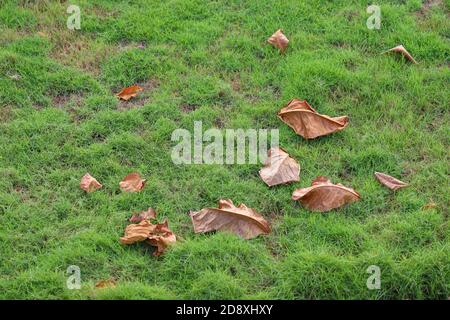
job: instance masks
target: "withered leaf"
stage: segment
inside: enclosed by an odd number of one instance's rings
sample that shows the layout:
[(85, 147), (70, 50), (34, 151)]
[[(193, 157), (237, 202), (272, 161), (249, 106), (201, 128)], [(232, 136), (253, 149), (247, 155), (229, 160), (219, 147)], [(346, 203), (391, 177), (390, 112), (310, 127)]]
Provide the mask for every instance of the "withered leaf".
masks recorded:
[(306, 208), (313, 211), (326, 212), (331, 210), (356, 201), (360, 200), (360, 195), (351, 188), (343, 186), (342, 184), (333, 184), (327, 177), (319, 176), (312, 183), (311, 187), (298, 189), (293, 192), (292, 199), (297, 200)]
[(118, 93), (116, 95), (118, 98), (127, 101), (131, 99), (131, 98), (136, 96), (138, 92), (143, 91), (143, 88), (137, 85), (133, 85), (123, 89)]
[(292, 158), (291, 158), (287, 152), (280, 148), (271, 148), (268, 152), (268, 157), (263, 168), (259, 172), (261, 178), (268, 186), (272, 186), (282, 184), (291, 183), (289, 182), (299, 181), (300, 165)]
[(139, 173), (132, 173), (128, 175), (119, 183), (119, 185), (122, 191), (127, 192), (138, 192), (142, 190), (145, 185), (146, 180), (142, 179)]
[(92, 192), (101, 188), (102, 188), (102, 185), (93, 177), (88, 173), (86, 173), (82, 178), (80, 182), (80, 188), (87, 192)]
[(281, 53), (284, 53), (288, 46), (289, 41), (288, 39), (283, 33), (282, 29), (278, 29), (271, 37), (269, 37), (267, 41), (271, 44), (279, 49)]
[(334, 118), (324, 115), (318, 113), (304, 100), (293, 99), (278, 112), (278, 117), (289, 126), (298, 134), (307, 139), (312, 139), (321, 136), (327, 135), (343, 129), (348, 125), (348, 116), (334, 117)]
[(163, 223), (157, 224), (154, 230), (148, 238), (147, 242), (152, 246), (156, 247), (154, 254), (156, 256), (160, 256), (166, 249), (170, 245), (174, 244), (176, 241), (176, 237), (174, 233), (169, 229), (167, 219)]
[(151, 220), (156, 218), (156, 212), (153, 208), (149, 208), (147, 211), (143, 211), (134, 215), (128, 220), (133, 223), (138, 223), (142, 221), (143, 220)]
[(152, 224), (147, 220), (143, 220), (137, 224), (131, 224), (126, 227), (124, 237), (120, 237), (120, 242), (127, 245), (144, 241), (157, 248), (153, 254), (157, 256), (161, 255), (166, 249), (170, 245), (176, 242), (176, 237), (174, 233), (169, 229), (167, 220), (160, 224)]
[(104, 288), (114, 288), (116, 286), (116, 282), (115, 279), (109, 279), (105, 280), (101, 280), (99, 281), (95, 284), (95, 288), (99, 288), (97, 289)]
[(383, 173), (377, 172), (375, 172), (375, 176), (379, 182), (388, 188), (394, 191), (399, 190), (397, 189), (403, 188), (408, 186), (408, 184), (401, 181), (393, 177)]
[(399, 45), (384, 52), (383, 53), (383, 54), (391, 52), (401, 53), (405, 58), (414, 64), (418, 64), (418, 63), (412, 56), (404, 47), (403, 45)]
[(190, 214), (195, 233), (203, 233), (218, 230), (231, 232), (245, 239), (250, 239), (256, 237), (261, 234), (268, 234), (270, 231), (270, 225), (261, 215), (252, 209), (247, 207), (243, 204), (236, 207), (231, 200), (227, 199), (219, 201), (218, 208), (205, 208), (197, 212), (190, 211)]

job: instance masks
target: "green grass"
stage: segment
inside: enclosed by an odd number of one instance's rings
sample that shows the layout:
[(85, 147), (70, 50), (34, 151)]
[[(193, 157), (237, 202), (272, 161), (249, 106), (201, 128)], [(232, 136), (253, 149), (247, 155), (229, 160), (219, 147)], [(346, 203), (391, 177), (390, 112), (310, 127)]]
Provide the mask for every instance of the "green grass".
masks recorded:
[[(368, 1), (182, 0), (70, 1), (81, 6), (82, 30), (70, 31), (65, 27), (68, 3), (53, 1), (2, 1), (0, 8), (0, 299), (312, 299), (446, 299), (450, 296), (449, 159), (449, 0), (433, 1), (436, 5), (422, 7), (421, 1), (378, 1), (382, 12), (382, 30), (368, 30), (366, 25)], [(201, 120), (204, 128), (280, 128), (280, 145), (301, 163), (301, 182), (269, 189), (258, 176), (259, 165), (174, 165), (171, 160), (171, 132), (178, 127), (192, 130), (193, 122)], [(229, 234), (194, 235), (187, 211), (215, 205), (219, 198), (229, 198), (260, 211), (274, 226), (270, 235), (246, 241)], [(302, 139), (276, 117), (276, 113), (290, 98), (306, 99), (322, 114), (350, 116), (350, 125), (344, 131), (311, 141)], [(132, 212), (154, 207), (181, 239), (161, 258), (152, 257), (150, 249), (142, 245), (122, 246), (118, 241)], [(294, 188), (305, 187), (318, 175), (325, 175), (362, 193), (361, 201), (327, 214), (310, 213), (289, 198)], [(149, 182), (139, 194), (120, 193), (118, 182), (131, 171), (139, 171)], [(373, 171), (386, 172), (410, 183), (410, 187), (393, 194), (373, 178)], [(292, 42), (283, 57), (264, 41), (278, 28), (282, 28)], [(113, 93), (136, 82), (147, 89), (128, 104), (118, 102)], [(101, 191), (86, 195), (79, 187), (79, 179), (88, 171), (105, 186)], [(82, 290), (66, 289), (66, 269), (70, 264), (81, 267)], [(378, 54), (400, 43), (421, 63), (415, 66), (395, 56)], [(371, 264), (381, 267), (381, 290), (368, 290), (366, 270)], [(94, 284), (100, 279), (116, 278), (117, 288), (94, 290)], [(422, 208), (430, 202), (436, 203), (435, 209)]]

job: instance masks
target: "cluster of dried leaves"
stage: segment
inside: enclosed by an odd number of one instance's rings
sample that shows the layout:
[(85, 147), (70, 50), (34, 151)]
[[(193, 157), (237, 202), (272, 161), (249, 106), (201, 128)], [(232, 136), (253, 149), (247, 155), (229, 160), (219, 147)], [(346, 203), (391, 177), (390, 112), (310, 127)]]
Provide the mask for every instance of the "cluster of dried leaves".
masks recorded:
[[(270, 225), (261, 214), (243, 204), (236, 207), (230, 199), (220, 199), (217, 208), (204, 208), (199, 211), (189, 211), (195, 233), (205, 233), (213, 231), (224, 231), (233, 233), (245, 239), (251, 239), (262, 234), (268, 234), (271, 230)], [(278, 112), (278, 117), (299, 135), (306, 139), (312, 139), (330, 134), (345, 129), (350, 121), (347, 116), (330, 117), (319, 113), (309, 105), (306, 100), (293, 99)], [(299, 202), (308, 210), (320, 212), (326, 212), (354, 202), (360, 199), (359, 193), (349, 187), (333, 183), (326, 177), (320, 176), (312, 181), (311, 186), (294, 190), (292, 199)], [(151, 208), (133, 215), (129, 220), (130, 224), (126, 227), (124, 236), (119, 239), (122, 244), (128, 245), (143, 241), (156, 248), (154, 255), (159, 256), (171, 245), (177, 241), (176, 235), (169, 229), (167, 219), (162, 223), (156, 223), (156, 211)], [(262, 180), (270, 187), (300, 181), (300, 164), (284, 150), (277, 147), (269, 150), (267, 160), (259, 173)], [(123, 192), (139, 192), (144, 188), (146, 180), (137, 173), (130, 173), (118, 184)], [(375, 172), (375, 177), (385, 186), (395, 191), (408, 185), (395, 178), (383, 173)], [(280, 28), (266, 41), (279, 49), (282, 54), (286, 51), (289, 41)], [(80, 188), (87, 192), (94, 192), (104, 186), (88, 173), (81, 179)], [(136, 96), (143, 88), (137, 85), (133, 85), (122, 90), (115, 95), (120, 99), (127, 101)], [(403, 46), (399, 45), (383, 53), (393, 52), (400, 53), (413, 63), (417, 63)], [(96, 284), (96, 288), (111, 287), (115, 286), (115, 279), (101, 280)]]

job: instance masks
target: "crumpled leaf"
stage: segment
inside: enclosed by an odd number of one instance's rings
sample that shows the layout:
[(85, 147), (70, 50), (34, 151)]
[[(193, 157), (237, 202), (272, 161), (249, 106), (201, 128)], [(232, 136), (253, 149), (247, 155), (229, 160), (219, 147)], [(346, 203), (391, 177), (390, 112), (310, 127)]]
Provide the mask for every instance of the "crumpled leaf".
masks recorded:
[(138, 192), (142, 190), (145, 185), (146, 180), (142, 179), (139, 173), (132, 173), (128, 175), (119, 183), (119, 185), (122, 191), (127, 192)]
[(342, 184), (333, 184), (327, 177), (319, 176), (312, 183), (311, 187), (298, 189), (293, 192), (292, 199), (297, 200), (306, 208), (313, 211), (326, 212), (331, 210), (356, 201), (360, 200), (360, 195), (351, 188), (343, 186)]
[(310, 106), (306, 100), (293, 99), (284, 107), (278, 112), (279, 118), (293, 129), (298, 134), (307, 139), (312, 139), (321, 136), (327, 135), (343, 129), (348, 125), (348, 116), (334, 117), (334, 118), (324, 115), (318, 113)]
[(393, 177), (383, 173), (377, 172), (375, 172), (375, 176), (379, 182), (388, 188), (394, 191), (399, 190), (397, 189), (403, 188), (408, 186), (408, 184), (401, 181)]
[(102, 188), (102, 184), (101, 184), (93, 177), (88, 173), (86, 173), (82, 178), (80, 182), (80, 188), (87, 192), (92, 192), (101, 188)]
[(278, 29), (271, 37), (269, 37), (267, 41), (274, 46), (278, 48), (279, 48), (281, 53), (284, 53), (288, 46), (289, 41), (288, 39), (283, 33), (282, 29)]
[(287, 152), (280, 148), (271, 148), (268, 152), (268, 157), (263, 168), (259, 172), (261, 178), (268, 186), (272, 186), (282, 184), (291, 183), (289, 182), (299, 181), (300, 165), (292, 158), (291, 158)]
[(127, 101), (131, 99), (131, 98), (136, 96), (138, 92), (143, 91), (143, 88), (137, 85), (133, 85), (123, 89), (118, 93), (116, 95), (118, 98)]
[(147, 220), (143, 220), (137, 224), (131, 224), (126, 227), (124, 237), (120, 237), (120, 242), (127, 245), (132, 244), (144, 241), (157, 248), (153, 254), (157, 256), (161, 255), (166, 249), (170, 245), (176, 242), (176, 237), (174, 233), (169, 229), (167, 220), (160, 224), (153, 224)]
[(114, 288), (116, 286), (116, 282), (115, 279), (109, 279), (105, 280), (101, 280), (99, 281), (95, 284), (95, 288), (99, 288), (97, 289), (104, 288)]
[(166, 219), (163, 223), (157, 224), (155, 228), (148, 238), (147, 242), (152, 246), (156, 247), (156, 251), (153, 254), (156, 256), (160, 256), (166, 249), (170, 245), (176, 242), (176, 237), (174, 233), (168, 228), (168, 222)]
[(383, 53), (383, 54), (391, 52), (401, 53), (405, 58), (414, 64), (418, 64), (418, 63), (412, 56), (404, 47), (403, 45), (399, 45), (384, 52)]
[(218, 230), (231, 232), (245, 239), (250, 239), (256, 237), (261, 234), (268, 234), (270, 231), (270, 225), (261, 215), (252, 209), (247, 207), (243, 204), (236, 207), (231, 200), (227, 199), (219, 201), (218, 208), (205, 208), (197, 212), (190, 211), (190, 214), (195, 233), (203, 233)]
[(156, 218), (156, 212), (153, 208), (149, 208), (147, 211), (143, 211), (137, 214), (135, 214), (128, 220), (133, 223), (138, 223), (142, 221), (143, 220), (151, 220)]

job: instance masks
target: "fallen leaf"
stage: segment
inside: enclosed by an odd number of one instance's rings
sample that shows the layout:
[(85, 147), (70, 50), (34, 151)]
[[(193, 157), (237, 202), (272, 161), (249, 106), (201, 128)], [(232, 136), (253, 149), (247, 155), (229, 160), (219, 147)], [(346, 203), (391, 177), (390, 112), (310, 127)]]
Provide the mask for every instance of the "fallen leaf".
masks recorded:
[(156, 218), (156, 212), (153, 208), (149, 208), (147, 211), (143, 211), (137, 214), (135, 214), (128, 220), (133, 223), (138, 223), (142, 221), (143, 220), (151, 220)]
[(293, 192), (292, 199), (297, 200), (306, 208), (313, 211), (325, 212), (359, 200), (361, 196), (351, 188), (343, 186), (342, 184), (333, 184), (327, 177), (319, 176), (312, 182), (311, 187), (298, 189)]
[(409, 185), (393, 177), (383, 173), (377, 172), (375, 172), (375, 176), (381, 184), (394, 191), (399, 190), (397, 189), (403, 188), (408, 186)]
[(121, 99), (127, 101), (133, 97), (135, 97), (136, 96), (138, 92), (143, 91), (143, 88), (137, 85), (133, 85), (123, 89), (118, 93), (115, 95)]
[(137, 173), (132, 173), (128, 175), (119, 183), (119, 185), (122, 191), (127, 192), (138, 192), (142, 190), (145, 185), (146, 180), (142, 179), (140, 175)]
[(95, 287), (100, 289), (101, 288), (114, 288), (116, 286), (116, 282), (115, 279), (108, 279), (106, 280), (102, 280), (98, 281), (95, 285)]
[(259, 172), (261, 178), (268, 186), (272, 186), (281, 184), (285, 184), (290, 182), (299, 181), (300, 166), (297, 162), (286, 153), (283, 149), (279, 148), (271, 148), (268, 152), (268, 157), (263, 168)]
[(400, 53), (407, 59), (411, 62), (415, 64), (419, 64), (418, 63), (412, 56), (404, 47), (403, 45), (399, 45), (386, 51), (381, 54), (383, 54), (391, 52), (395, 52)]
[(145, 241), (151, 245), (157, 247), (153, 254), (157, 256), (161, 255), (166, 249), (170, 245), (176, 242), (176, 237), (174, 233), (168, 228), (168, 224), (167, 220), (160, 224), (152, 224), (147, 220), (143, 220), (137, 224), (131, 224), (126, 227), (124, 237), (120, 237), (120, 242), (127, 245), (132, 244), (139, 242)]
[(176, 241), (176, 237), (174, 233), (168, 228), (168, 223), (166, 219), (162, 224), (157, 224), (154, 230), (148, 238), (147, 242), (151, 245), (157, 247), (153, 254), (156, 256), (160, 256), (166, 249), (170, 245), (174, 244)]
[(270, 37), (269, 37), (267, 41), (274, 46), (278, 48), (279, 48), (281, 53), (284, 53), (286, 49), (288, 46), (289, 41), (287, 37), (284, 35), (282, 30), (280, 29), (279, 29)]
[(137, 224), (131, 224), (126, 227), (124, 237), (121, 237), (120, 240), (122, 244), (132, 244), (138, 242), (144, 241), (145, 240), (149, 237), (151, 232), (154, 230), (155, 226), (147, 220), (144, 220)]
[(230, 199), (219, 200), (218, 208), (205, 208), (197, 212), (190, 212), (191, 217), (195, 233), (203, 233), (218, 230), (231, 232), (245, 239), (250, 239), (256, 237), (261, 234), (268, 234), (270, 231), (270, 225), (261, 215), (252, 209), (247, 207), (243, 204), (236, 207)]
[(82, 178), (80, 184), (80, 188), (87, 192), (92, 192), (101, 188), (102, 188), (102, 185), (94, 178), (88, 173), (86, 173)]
[(312, 139), (321, 136), (327, 135), (343, 129), (348, 125), (348, 116), (334, 117), (334, 118), (324, 115), (318, 113), (310, 106), (306, 100), (293, 99), (284, 107), (278, 112), (278, 117), (289, 126), (298, 134), (307, 139)]
[(431, 202), (427, 204), (422, 207), (423, 210), (427, 210), (436, 209), (438, 207), (436, 203), (432, 202)]

